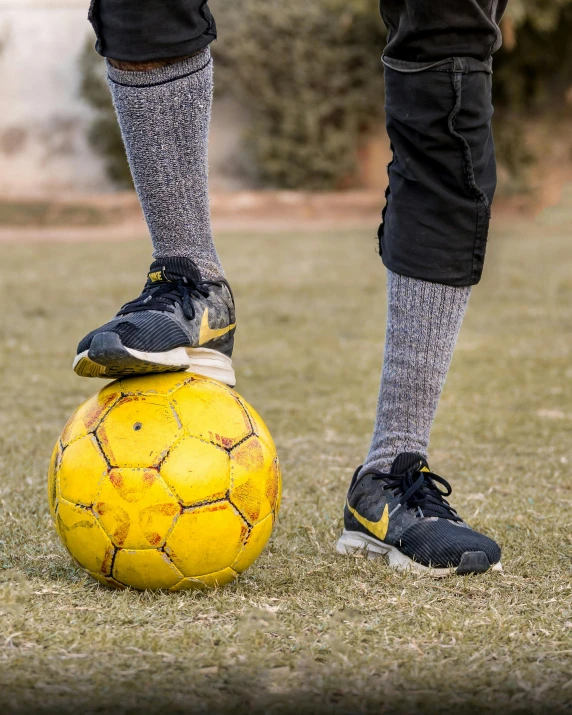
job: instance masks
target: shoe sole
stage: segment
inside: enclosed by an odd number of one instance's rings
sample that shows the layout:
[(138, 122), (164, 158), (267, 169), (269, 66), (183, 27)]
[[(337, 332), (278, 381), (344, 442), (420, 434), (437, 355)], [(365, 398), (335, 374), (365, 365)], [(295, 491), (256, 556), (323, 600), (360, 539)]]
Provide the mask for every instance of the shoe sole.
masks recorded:
[(411, 571), (437, 578), (453, 575), (459, 575), (483, 573), (489, 570), (502, 571), (501, 562), (491, 565), (485, 553), (481, 551), (464, 553), (460, 563), (457, 567), (441, 568), (428, 567), (414, 561), (391, 545), (383, 543), (363, 533), (344, 530), (336, 545), (336, 551), (341, 554), (353, 556), (366, 556), (371, 559), (386, 558), (390, 567), (402, 571)]
[(94, 377), (114, 379), (122, 377), (155, 373), (186, 371), (216, 380), (232, 387), (237, 384), (231, 358), (211, 349), (205, 348), (189, 348), (181, 347), (165, 352), (142, 352), (124, 346), (118, 334), (111, 332), (103, 332), (95, 335), (89, 349), (77, 355), (73, 364), (74, 372), (83, 377)]

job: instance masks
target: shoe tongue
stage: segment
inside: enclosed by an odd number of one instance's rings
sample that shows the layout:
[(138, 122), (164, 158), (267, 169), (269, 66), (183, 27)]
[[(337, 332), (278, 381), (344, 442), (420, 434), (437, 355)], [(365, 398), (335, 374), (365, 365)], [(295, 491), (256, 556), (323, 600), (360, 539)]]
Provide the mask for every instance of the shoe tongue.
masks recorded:
[(195, 263), (190, 259), (185, 257), (168, 257), (155, 260), (151, 265), (148, 274), (148, 278), (151, 283), (162, 282), (160, 281), (175, 282), (182, 278), (186, 278), (190, 282), (196, 284), (201, 282), (202, 278), (199, 270)]
[(412, 453), (404, 452), (397, 456), (392, 465), (390, 472), (392, 474), (404, 474), (413, 467), (418, 467), (421, 471), (424, 467), (428, 472), (429, 470), (428, 464), (424, 457), (416, 453)]

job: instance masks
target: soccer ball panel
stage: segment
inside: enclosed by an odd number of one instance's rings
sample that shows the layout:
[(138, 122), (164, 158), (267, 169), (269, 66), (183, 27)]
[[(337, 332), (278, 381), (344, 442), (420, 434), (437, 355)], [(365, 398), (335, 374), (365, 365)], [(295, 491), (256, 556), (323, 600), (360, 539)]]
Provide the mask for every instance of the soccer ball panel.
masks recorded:
[(107, 473), (108, 468), (94, 435), (88, 435), (71, 443), (63, 452), (58, 472), (59, 486), (61, 496), (68, 501), (79, 505), (90, 506), (95, 500), (99, 484)]
[(252, 528), (247, 541), (243, 549), (231, 567), (237, 572), (242, 573), (252, 565), (261, 554), (269, 541), (272, 532), (274, 519), (272, 514)]
[(232, 506), (228, 502), (224, 501), (185, 511), (179, 518), (172, 532), (168, 537), (165, 549), (170, 558), (186, 577), (198, 577), (225, 569), (231, 565), (242, 548), (248, 532), (247, 525)]
[(121, 392), (125, 395), (137, 394), (144, 395), (167, 395), (177, 390), (187, 382), (191, 382), (193, 378), (189, 374), (182, 372), (174, 373), (158, 373), (153, 375), (151, 381), (148, 375), (123, 378), (120, 380)]
[(253, 436), (236, 447), (231, 453), (231, 481), (230, 500), (252, 525), (265, 519), (276, 507), (280, 476), (276, 461), (275, 456), (258, 437)]
[(233, 392), (221, 384), (211, 381), (196, 379), (185, 385), (173, 395), (172, 399), (177, 413), (186, 431), (190, 435), (212, 443), (229, 450), (252, 433), (252, 429), (248, 415)]
[(57, 477), (62, 453), (60, 441), (58, 441), (54, 448), (50, 461), (48, 472), (48, 504), (53, 518), (55, 518), (57, 505), (58, 493), (58, 482)]
[(180, 582), (183, 576), (163, 552), (156, 550), (122, 550), (117, 552), (113, 567), (113, 576), (119, 583), (128, 585), (133, 588), (141, 590), (148, 589), (168, 589)]
[(224, 585), (235, 580), (238, 574), (231, 568), (227, 568), (218, 572), (211, 574), (201, 576), (199, 579), (205, 586), (211, 588)]
[(59, 535), (64, 545), (79, 565), (88, 571), (105, 576), (110, 575), (113, 556), (115, 551), (111, 542), (97, 521), (91, 510), (70, 503), (62, 498), (58, 503), (56, 526)]
[(255, 409), (251, 405), (241, 398), (240, 399), (243, 405), (249, 415), (254, 434), (262, 441), (271, 452), (276, 452), (276, 448), (272, 437), (265, 423)]
[(207, 588), (211, 588), (224, 585), (233, 581), (239, 575), (231, 568), (227, 568), (212, 574), (202, 576), (199, 578), (186, 578), (170, 589), (171, 591), (192, 590), (204, 590)]
[(275, 471), (277, 479), (278, 487), (276, 496), (276, 500), (274, 510), (274, 520), (276, 520), (281, 507), (283, 483), (281, 469), (278, 457), (276, 455), (275, 460)]
[(139, 468), (145, 468), (158, 465), (174, 442), (182, 435), (183, 431), (167, 399), (160, 396), (137, 396), (123, 398), (106, 416), (96, 433), (104, 453), (112, 466)]
[(117, 547), (129, 549), (152, 549), (162, 546), (181, 512), (181, 507), (155, 469), (112, 469), (102, 481), (95, 500), (94, 511), (106, 533)]
[(206, 590), (206, 585), (200, 580), (196, 578), (188, 577), (184, 578), (178, 583), (171, 587), (170, 591), (174, 592), (186, 590)]
[(103, 585), (114, 589), (123, 590), (127, 588), (124, 584), (121, 584), (114, 579), (110, 576), (104, 576), (100, 574), (93, 572), (88, 573), (97, 581)]
[(160, 468), (161, 476), (178, 499), (180, 503), (186, 506), (223, 499), (227, 495), (230, 485), (230, 458), (226, 451), (210, 443), (204, 442), (193, 437), (185, 436), (174, 446)]
[(97, 394), (91, 397), (81, 405), (72, 415), (65, 426), (61, 436), (62, 445), (65, 447), (74, 441), (96, 430), (104, 416), (121, 396), (120, 388), (118, 382), (113, 382), (105, 387)]

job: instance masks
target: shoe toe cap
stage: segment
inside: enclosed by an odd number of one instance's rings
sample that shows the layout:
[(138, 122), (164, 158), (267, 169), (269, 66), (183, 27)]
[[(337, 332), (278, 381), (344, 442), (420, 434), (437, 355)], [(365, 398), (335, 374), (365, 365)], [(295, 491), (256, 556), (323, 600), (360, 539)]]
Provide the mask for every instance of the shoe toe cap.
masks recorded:
[[(426, 566), (437, 568), (458, 567), (464, 574), (475, 570), (483, 571), (499, 562), (501, 557), (501, 549), (495, 541), (480, 533), (455, 522), (440, 519), (423, 519), (409, 527), (400, 537), (396, 546), (406, 555), (413, 560)], [(483, 560), (488, 560), (488, 566)]]
[(78, 346), (78, 354), (88, 351), (95, 335), (105, 332), (112, 332), (118, 334), (124, 347), (130, 348), (144, 352), (164, 352), (177, 347), (188, 345), (189, 339), (182, 329), (169, 315), (152, 311), (144, 311), (116, 318), (85, 336)]

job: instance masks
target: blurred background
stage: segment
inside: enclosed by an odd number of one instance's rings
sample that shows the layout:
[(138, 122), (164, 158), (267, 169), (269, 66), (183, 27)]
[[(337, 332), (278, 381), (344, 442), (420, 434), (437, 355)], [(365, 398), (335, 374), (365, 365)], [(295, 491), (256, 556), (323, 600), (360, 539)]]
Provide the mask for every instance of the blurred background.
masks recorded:
[[(389, 150), (383, 127), (383, 77), (380, 61), (385, 35), (375, 0), (291, 0), (287, 3), (271, 0), (211, 0), (219, 28), (219, 40), (212, 46), (216, 57), (216, 93), (211, 141), (211, 185), (216, 220), (218, 194), (242, 192), (233, 215), (254, 208), (260, 200), (247, 193), (257, 189), (361, 193), (364, 198), (354, 214), (370, 205), (378, 212), (385, 183)], [(124, 220), (136, 210), (120, 137), (105, 83), (103, 60), (94, 52), (92, 32), (86, 19), (88, 0), (0, 0), (0, 225), (77, 225)], [(512, 0), (502, 24), (504, 46), (494, 57), (495, 131), (500, 167), (499, 194), (524, 211), (556, 201), (572, 170), (572, 44), (572, 0)]]

